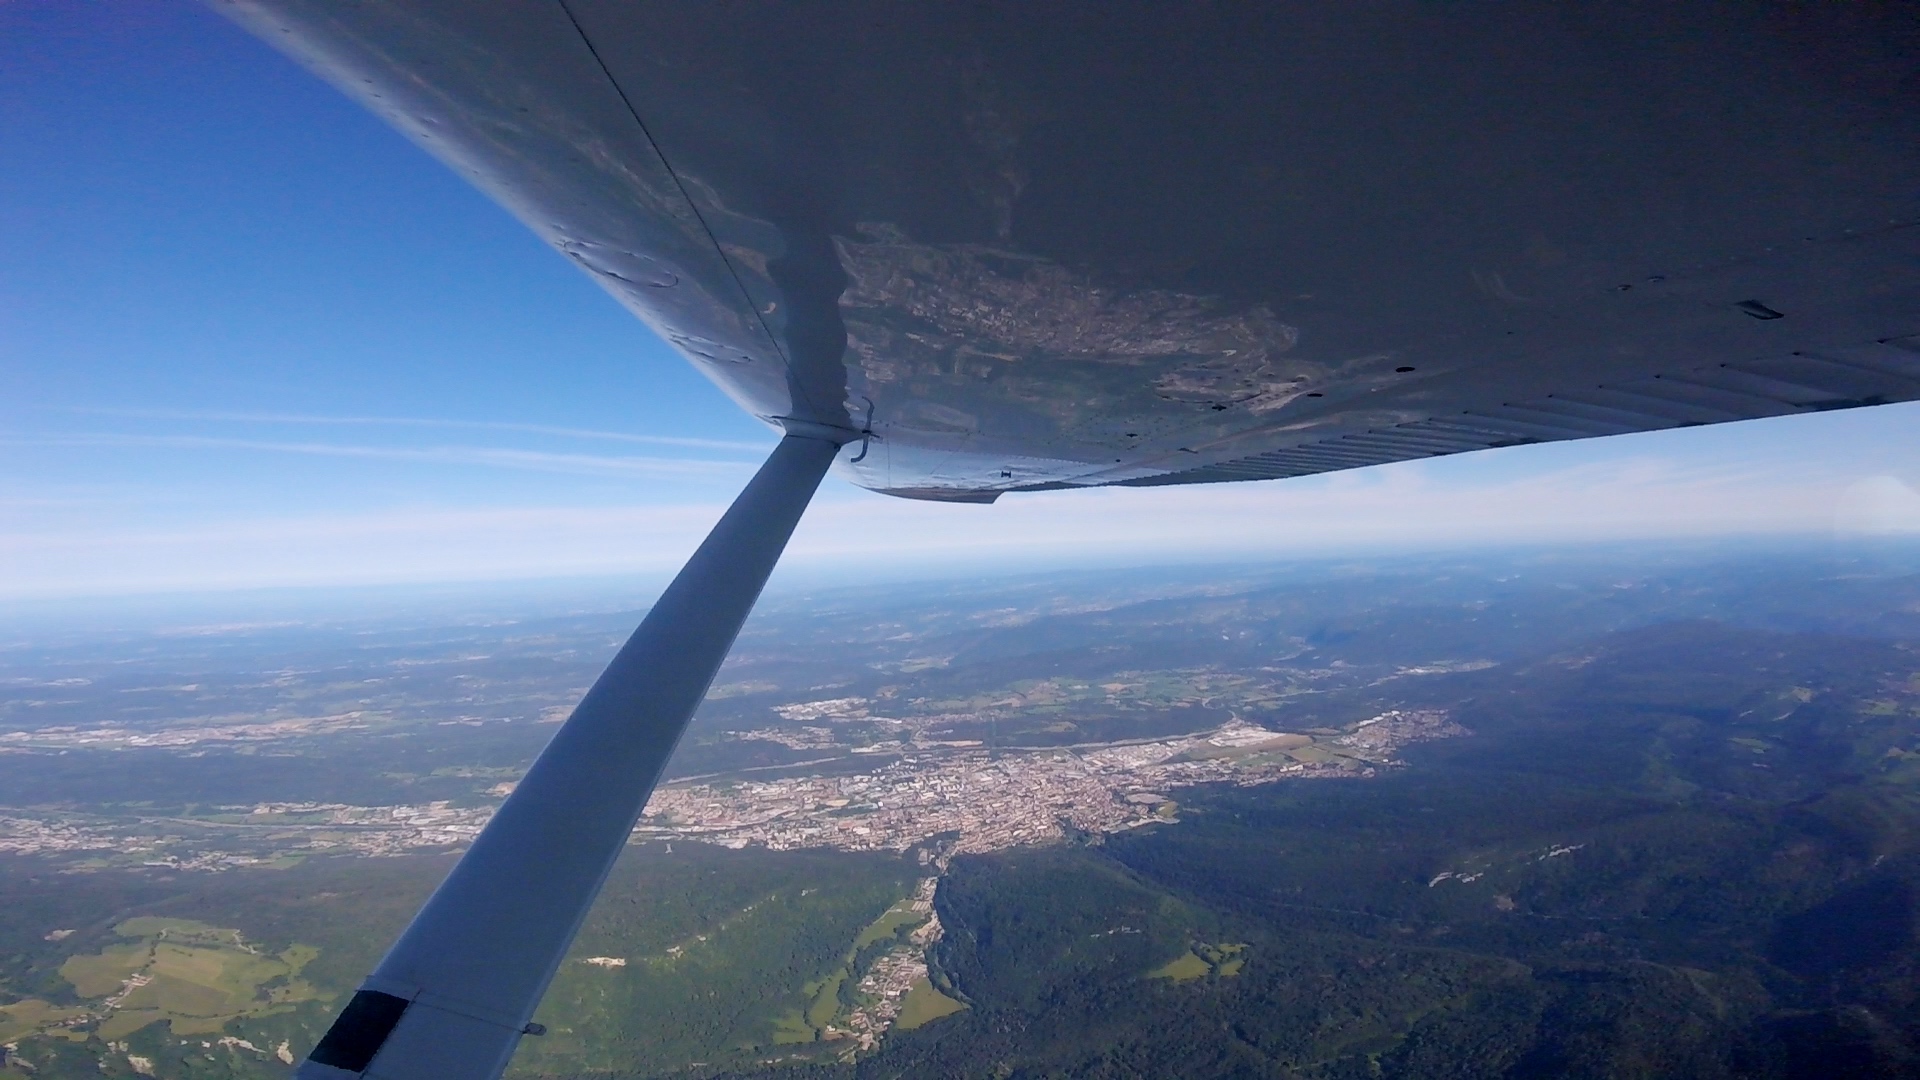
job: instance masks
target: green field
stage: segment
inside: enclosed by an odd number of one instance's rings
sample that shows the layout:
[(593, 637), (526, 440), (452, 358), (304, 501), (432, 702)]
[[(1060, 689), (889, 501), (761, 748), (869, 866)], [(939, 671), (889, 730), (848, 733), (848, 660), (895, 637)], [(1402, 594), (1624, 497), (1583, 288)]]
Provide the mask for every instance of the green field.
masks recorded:
[(116, 992), (126, 980), (146, 965), (150, 948), (143, 943), (106, 948), (98, 954), (71, 957), (60, 967), (60, 974), (73, 986), (75, 993), (84, 998), (101, 998)]
[(61, 1028), (68, 1021), (81, 1019), (90, 1015), (86, 1009), (58, 1007), (39, 1000), (25, 999), (0, 1008), (0, 1044), (11, 1042), (37, 1033)]
[(1178, 982), (1186, 982), (1212, 975), (1231, 977), (1238, 974), (1244, 966), (1248, 946), (1244, 943), (1211, 944), (1195, 942), (1188, 951), (1149, 973), (1147, 978), (1163, 978)]
[(230, 1021), (288, 1011), (294, 1004), (326, 997), (298, 975), (320, 952), (312, 946), (296, 944), (274, 955), (246, 943), (240, 931), (190, 920), (142, 917), (123, 921), (114, 928), (118, 936), (137, 939), (133, 944), (110, 946), (99, 953), (70, 957), (59, 970), (79, 997), (102, 999), (91, 1010), (100, 1020), (96, 1033), (103, 1039), (117, 1040), (156, 1022), (166, 1021), (175, 1036), (220, 1034)]
[(775, 1045), (789, 1045), (815, 1042), (818, 1037), (817, 1029), (796, 1009), (781, 1014), (775, 1018), (772, 1040)]
[(934, 1021), (967, 1009), (966, 1005), (940, 992), (925, 977), (915, 981), (904, 998), (895, 1025), (899, 1030), (908, 1031), (916, 1029)]
[(895, 938), (902, 929), (924, 921), (926, 915), (913, 911), (911, 897), (896, 903), (864, 929), (852, 944), (855, 952), (879, 941)]
[(1203, 959), (1189, 951), (1149, 973), (1149, 978), (1165, 978), (1178, 982), (1182, 982), (1202, 978), (1212, 972), (1212, 967)]
[[(294, 944), (274, 953), (248, 942), (239, 930), (191, 920), (145, 916), (122, 920), (111, 929), (117, 941), (92, 952), (67, 956), (57, 968), (60, 980), (79, 1004), (57, 1004), (29, 996), (0, 1008), (0, 1042), (26, 1044), (19, 1056), (31, 1055), (45, 1064), (47, 1054), (57, 1054), (58, 1042), (94, 1045), (96, 1040), (115, 1046), (138, 1034), (144, 1047), (155, 1040), (144, 1034), (149, 1028), (174, 1038), (218, 1036), (231, 1039), (231, 1025), (290, 1013), (306, 1002), (322, 1003), (333, 998), (300, 976), (321, 951), (310, 945)], [(252, 1042), (254, 1057), (266, 1057), (267, 1052)]]
[(850, 975), (850, 970), (844, 966), (818, 981), (817, 989), (813, 990), (803, 1018), (817, 1037), (820, 1030), (832, 1023), (840, 1008), (839, 997), (840, 988)]

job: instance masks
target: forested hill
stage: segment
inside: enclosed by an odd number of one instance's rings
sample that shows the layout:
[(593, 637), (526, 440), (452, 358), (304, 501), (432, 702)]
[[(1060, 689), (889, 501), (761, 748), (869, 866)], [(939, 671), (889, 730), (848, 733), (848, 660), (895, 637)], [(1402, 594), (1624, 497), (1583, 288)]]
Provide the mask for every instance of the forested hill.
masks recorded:
[[(1424, 747), (1407, 770), (1380, 781), (1224, 789), (1184, 800), (1181, 823), (1092, 846), (957, 859), (938, 896), (947, 935), (936, 953), (936, 977), (972, 1008), (937, 1025), (893, 1036), (875, 1057), (821, 1073), (861, 1078), (946, 1076), (1229, 1077), (1898, 1077), (1920, 1070), (1920, 947), (1920, 755), (1915, 721), (1918, 657), (1902, 646), (1851, 638), (1753, 631), (1691, 620), (1605, 636), (1539, 660), (1422, 685), (1477, 734)], [(1180, 978), (1154, 974), (1187, 954)]]

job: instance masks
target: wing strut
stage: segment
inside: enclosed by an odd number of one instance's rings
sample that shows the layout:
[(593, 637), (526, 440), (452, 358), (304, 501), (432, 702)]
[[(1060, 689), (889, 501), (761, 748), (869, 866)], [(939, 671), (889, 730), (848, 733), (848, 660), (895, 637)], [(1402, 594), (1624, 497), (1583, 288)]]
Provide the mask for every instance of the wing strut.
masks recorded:
[(840, 445), (830, 438), (787, 435), (662, 596), (466, 853), (358, 991), (297, 1073), (300, 1080), (336, 1080), (357, 1076), (395, 1080), (493, 1080), (501, 1074), (687, 725)]

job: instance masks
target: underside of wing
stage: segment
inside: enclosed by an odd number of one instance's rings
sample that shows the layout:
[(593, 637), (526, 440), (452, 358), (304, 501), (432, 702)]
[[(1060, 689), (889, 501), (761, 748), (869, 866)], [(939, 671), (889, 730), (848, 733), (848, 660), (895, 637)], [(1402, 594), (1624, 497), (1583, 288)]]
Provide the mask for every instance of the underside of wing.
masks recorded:
[(1284, 478), (1476, 450), (1857, 407), (1920, 398), (1920, 338), (1908, 338), (1684, 369), (1530, 399), (1491, 405), (1285, 447), (1179, 472), (1121, 481), (1136, 486)]
[(1637, 2), (1599, 5), (846, 3), (824, 7), (760, 0), (692, 5), (605, 0), (240, 1), (229, 8), (475, 180), (769, 425), (854, 434), (838, 466), (856, 484), (912, 497), (989, 502), (1004, 491), (1285, 477), (1495, 447), (1920, 399), (1920, 23), (1909, 6)]

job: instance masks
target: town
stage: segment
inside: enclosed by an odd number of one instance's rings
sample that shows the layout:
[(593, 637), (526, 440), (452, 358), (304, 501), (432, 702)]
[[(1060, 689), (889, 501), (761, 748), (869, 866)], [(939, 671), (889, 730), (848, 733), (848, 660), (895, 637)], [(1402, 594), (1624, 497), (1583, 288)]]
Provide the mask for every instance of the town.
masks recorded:
[[(838, 763), (873, 755), (873, 767), (839, 775), (798, 775), (756, 781), (741, 774), (670, 783), (656, 791), (634, 833), (634, 841), (699, 841), (732, 848), (828, 848), (851, 851), (925, 851), (942, 863), (953, 856), (1059, 841), (1072, 835), (1097, 836), (1177, 820), (1177, 790), (1210, 782), (1249, 785), (1292, 779), (1363, 779), (1400, 764), (1395, 752), (1412, 743), (1467, 734), (1441, 710), (1388, 711), (1343, 730), (1283, 732), (1236, 720), (1209, 731), (1179, 737), (1044, 748), (988, 747), (971, 740), (926, 740), (902, 722), (899, 742), (849, 747), (835, 740), (834, 722), (857, 710), (850, 699), (787, 707), (793, 719), (825, 722), (778, 732), (817, 749), (839, 751)], [(17, 808), (0, 817), (0, 853), (63, 857), (88, 865), (140, 865), (214, 871), (315, 855), (387, 856), (464, 848), (484, 825), (497, 804), (459, 805), (444, 800), (415, 805), (359, 806), (339, 803), (275, 802), (206, 808), (194, 817), (120, 816)], [(510, 780), (487, 789), (493, 799), (512, 792)], [(738, 734), (739, 738), (768, 738), (773, 732)]]
[(1024, 751), (945, 745), (918, 747), (886, 765), (861, 774), (754, 781), (708, 781), (668, 785), (653, 795), (635, 836), (696, 839), (731, 847), (762, 846), (776, 850), (822, 846), (844, 850), (906, 850), (931, 843), (943, 857), (1060, 840), (1070, 833), (1107, 834), (1173, 819), (1177, 804), (1166, 792), (1205, 783), (1259, 784), (1289, 778), (1367, 778), (1398, 763), (1393, 752), (1407, 744), (1466, 733), (1441, 711), (1392, 711), (1361, 722), (1349, 733), (1287, 734), (1237, 720), (1213, 731), (1180, 738)]

